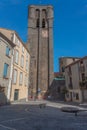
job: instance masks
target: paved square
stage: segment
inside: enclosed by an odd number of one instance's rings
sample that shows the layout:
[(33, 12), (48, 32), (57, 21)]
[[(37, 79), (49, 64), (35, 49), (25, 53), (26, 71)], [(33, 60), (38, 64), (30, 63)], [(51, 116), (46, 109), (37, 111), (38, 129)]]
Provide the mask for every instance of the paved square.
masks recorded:
[(77, 117), (74, 116), (76, 115), (69, 113), (65, 113), (61, 112), (59, 108), (51, 107), (53, 106), (48, 106), (45, 108), (40, 108), (39, 105), (31, 105), (27, 104), (23, 105), (21, 104), (19, 105), (13, 105), (4, 107), (0, 107), (0, 130), (87, 130), (87, 112), (83, 112), (79, 113)]

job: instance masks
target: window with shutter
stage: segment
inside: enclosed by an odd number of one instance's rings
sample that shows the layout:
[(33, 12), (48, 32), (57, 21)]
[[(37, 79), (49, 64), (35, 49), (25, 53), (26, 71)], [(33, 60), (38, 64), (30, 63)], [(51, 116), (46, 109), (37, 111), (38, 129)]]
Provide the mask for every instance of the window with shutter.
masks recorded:
[(3, 77), (6, 78), (7, 77), (8, 67), (9, 65), (5, 63), (4, 62), (4, 66)]
[(7, 45), (6, 50), (6, 56), (10, 56), (10, 49)]
[(15, 63), (19, 64), (18, 63), (19, 53), (16, 49), (15, 54)]
[(22, 85), (23, 79), (23, 74), (24, 73), (20, 72), (19, 84)]
[(22, 54), (21, 59), (21, 67), (25, 66), (24, 65), (24, 56)]
[(24, 47), (22, 47), (22, 51), (24, 54)]
[(13, 83), (16, 84), (17, 80), (17, 71), (18, 70), (14, 69), (13, 78)]
[(26, 69), (28, 72), (28, 60), (26, 60)]

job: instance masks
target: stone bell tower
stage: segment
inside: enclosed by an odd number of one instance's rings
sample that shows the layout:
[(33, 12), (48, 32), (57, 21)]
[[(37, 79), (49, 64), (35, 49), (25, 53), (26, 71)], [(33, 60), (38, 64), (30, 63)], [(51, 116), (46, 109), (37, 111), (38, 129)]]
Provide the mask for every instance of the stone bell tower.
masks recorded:
[(28, 16), (28, 45), (30, 52), (31, 56), (30, 67), (30, 81), (29, 92), (32, 97), (34, 96), (38, 96), (43, 97), (46, 92), (51, 84), (53, 79), (53, 7), (50, 5), (46, 6), (32, 5), (30, 7), (29, 5)]

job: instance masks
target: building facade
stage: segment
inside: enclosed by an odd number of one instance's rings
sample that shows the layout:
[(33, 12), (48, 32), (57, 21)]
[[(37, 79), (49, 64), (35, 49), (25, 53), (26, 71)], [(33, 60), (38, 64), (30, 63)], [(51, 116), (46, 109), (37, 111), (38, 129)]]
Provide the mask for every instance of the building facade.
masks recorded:
[(13, 63), (13, 67), (12, 80), (12, 84), (10, 97), (10, 101), (19, 100), (26, 100), (24, 99), (28, 100), (28, 96), (29, 82), (29, 71), (30, 67), (29, 69), (30, 59), (30, 54), (28, 50), (24, 44), (23, 42), (15, 31), (5, 29), (1, 28), (0, 27), (0, 31), (7, 37), (15, 44), (14, 50)]
[(70, 64), (80, 59), (79, 57), (60, 57), (59, 60), (59, 71), (64, 77), (65, 75), (65, 67)]
[(31, 56), (30, 67), (30, 96), (33, 97), (37, 97), (41, 98), (43, 97), (45, 93), (48, 89), (52, 82), (54, 76), (53, 71), (53, 7), (49, 5), (50, 6), (39, 6), (31, 5), (30, 7), (29, 5), (28, 26), (28, 47), (30, 51)]
[(66, 96), (66, 100), (69, 101), (79, 102), (83, 102), (87, 101), (87, 55), (86, 57), (79, 59), (81, 60), (76, 61), (73, 63), (72, 63), (65, 68), (65, 78), (67, 91)]
[(14, 56), (13, 71), (13, 75), (12, 88), (11, 101), (16, 100), (24, 100), (24, 99), (28, 100), (28, 95), (29, 79), (29, 70), (30, 56), (28, 51), (22, 42), (18, 37), (18, 34), (17, 36), (15, 32), (14, 35), (13, 41), (16, 45), (15, 49), (14, 50)]
[(0, 104), (6, 103), (9, 102), (10, 99), (9, 98), (11, 91), (10, 92), (12, 77), (12, 69), (13, 63), (12, 65), (13, 59), (13, 53), (15, 45), (4, 35), (0, 32)]
[(65, 86), (65, 78), (61, 77), (58, 77), (54, 78), (54, 79), (48, 91), (48, 95), (50, 96), (50, 99), (55, 100), (65, 100), (65, 92), (64, 94)]

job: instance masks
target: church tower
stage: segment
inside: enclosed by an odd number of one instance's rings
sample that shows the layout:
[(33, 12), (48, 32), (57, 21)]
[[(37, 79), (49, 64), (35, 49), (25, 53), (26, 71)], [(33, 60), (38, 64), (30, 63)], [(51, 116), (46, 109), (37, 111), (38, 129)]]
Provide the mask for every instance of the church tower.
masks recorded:
[(30, 52), (31, 57), (30, 66), (30, 79), (29, 92), (32, 97), (35, 96), (39, 97), (43, 97), (46, 92), (50, 86), (52, 82), (53, 78), (53, 7), (50, 5), (46, 6), (33, 5), (29, 6), (28, 15), (28, 45)]

